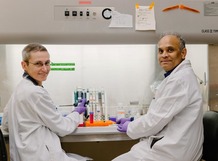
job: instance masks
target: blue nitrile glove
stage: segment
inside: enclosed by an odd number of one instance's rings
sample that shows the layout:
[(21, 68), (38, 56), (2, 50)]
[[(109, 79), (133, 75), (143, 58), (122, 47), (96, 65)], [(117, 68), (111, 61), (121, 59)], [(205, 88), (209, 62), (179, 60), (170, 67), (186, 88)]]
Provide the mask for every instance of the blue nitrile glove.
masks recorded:
[(77, 107), (75, 107), (74, 111), (79, 113), (80, 114), (85, 112), (86, 110), (86, 105), (85, 107), (86, 101), (85, 97), (84, 99), (83, 99), (78, 103)]
[(116, 121), (117, 124), (123, 124), (127, 121), (133, 121), (135, 119), (132, 117), (130, 118), (121, 118)]
[(121, 132), (126, 132), (128, 127), (128, 124), (132, 121), (127, 121), (123, 124), (119, 124), (117, 130)]

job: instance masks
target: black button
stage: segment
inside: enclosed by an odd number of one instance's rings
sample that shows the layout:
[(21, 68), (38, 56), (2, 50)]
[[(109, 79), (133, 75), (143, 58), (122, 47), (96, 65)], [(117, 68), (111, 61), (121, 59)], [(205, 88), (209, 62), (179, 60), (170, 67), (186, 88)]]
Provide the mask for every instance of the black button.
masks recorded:
[(83, 11), (80, 11), (80, 16), (83, 16)]
[(88, 10), (86, 13), (86, 16), (90, 16), (90, 12)]
[(69, 11), (65, 11), (64, 15), (65, 13), (65, 16), (69, 16), (70, 14), (70, 12)]
[(72, 11), (72, 16), (77, 16), (77, 11)]

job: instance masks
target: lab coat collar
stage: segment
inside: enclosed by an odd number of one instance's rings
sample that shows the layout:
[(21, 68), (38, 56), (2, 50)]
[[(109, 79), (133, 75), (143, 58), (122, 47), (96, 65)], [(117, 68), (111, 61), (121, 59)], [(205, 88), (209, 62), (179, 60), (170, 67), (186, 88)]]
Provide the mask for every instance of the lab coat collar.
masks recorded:
[(164, 75), (165, 78), (171, 74), (171, 72), (176, 68), (174, 68), (171, 70), (166, 72)]
[(25, 78), (31, 81), (34, 85), (39, 86), (39, 85), (35, 79), (30, 76), (27, 72), (24, 72), (23, 77), (24, 78)]
[(176, 68), (185, 60), (182, 60), (176, 67), (169, 71), (168, 71), (164, 74), (165, 78), (171, 74), (175, 68)]

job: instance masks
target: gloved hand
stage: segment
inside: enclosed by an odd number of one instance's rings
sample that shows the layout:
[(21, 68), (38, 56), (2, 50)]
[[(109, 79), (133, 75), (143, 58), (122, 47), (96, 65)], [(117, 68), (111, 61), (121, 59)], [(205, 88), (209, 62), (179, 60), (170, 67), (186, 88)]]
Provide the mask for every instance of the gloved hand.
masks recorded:
[(74, 111), (79, 113), (80, 114), (85, 112), (86, 110), (86, 105), (85, 107), (86, 101), (85, 97), (84, 99), (80, 100), (82, 101), (78, 103), (77, 107), (75, 107)]
[(116, 124), (123, 124), (127, 121), (133, 121), (135, 119), (132, 117), (130, 118), (121, 118), (116, 121)]
[(119, 124), (117, 130), (121, 132), (126, 132), (128, 127), (128, 124), (132, 121), (127, 121), (123, 124)]

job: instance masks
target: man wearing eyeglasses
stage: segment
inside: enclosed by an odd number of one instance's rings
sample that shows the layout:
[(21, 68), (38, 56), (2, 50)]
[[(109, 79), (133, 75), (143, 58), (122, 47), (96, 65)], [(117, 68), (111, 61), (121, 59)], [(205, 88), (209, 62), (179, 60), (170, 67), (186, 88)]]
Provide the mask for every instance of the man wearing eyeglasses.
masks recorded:
[(64, 136), (73, 132), (79, 126), (79, 114), (83, 113), (86, 109), (84, 100), (76, 107), (74, 111), (65, 117), (62, 116), (57, 110), (57, 108), (50, 97), (48, 93), (42, 85), (42, 82), (46, 80), (50, 70), (50, 56), (46, 48), (39, 44), (29, 44), (23, 49), (22, 54), (23, 60), (21, 64), (24, 71), (23, 78), (16, 88), (4, 110), (2, 129), (9, 132), (10, 148), (10, 160), (13, 161), (75, 161), (82, 160), (86, 161), (86, 158), (75, 154), (70, 154), (71, 158), (62, 150), (59, 138), (59, 136)]

